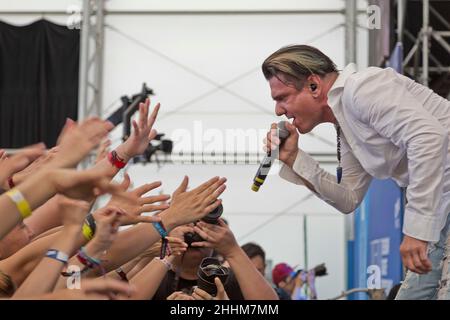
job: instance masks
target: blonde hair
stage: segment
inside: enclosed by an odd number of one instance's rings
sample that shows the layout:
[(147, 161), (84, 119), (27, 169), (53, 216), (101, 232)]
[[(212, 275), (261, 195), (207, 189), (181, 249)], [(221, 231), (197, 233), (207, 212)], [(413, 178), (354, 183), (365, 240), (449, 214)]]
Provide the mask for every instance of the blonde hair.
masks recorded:
[(283, 47), (272, 54), (262, 63), (262, 71), (266, 79), (269, 80), (273, 77), (275, 77), (287, 85), (293, 86), (299, 90), (303, 88), (307, 78), (311, 75), (319, 75), (321, 78), (330, 73), (338, 71), (334, 62), (326, 55), (316, 48), (305, 45), (290, 45), (292, 46)]

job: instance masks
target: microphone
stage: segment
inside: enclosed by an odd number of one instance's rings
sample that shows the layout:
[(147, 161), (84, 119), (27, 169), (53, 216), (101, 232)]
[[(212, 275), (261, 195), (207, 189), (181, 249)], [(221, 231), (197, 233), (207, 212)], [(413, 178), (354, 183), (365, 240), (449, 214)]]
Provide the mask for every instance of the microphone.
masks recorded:
[(289, 135), (291, 133), (285, 128), (286, 121), (280, 121), (277, 125), (277, 135), (280, 140), (280, 145), (277, 149), (273, 150), (268, 150), (267, 155), (263, 158), (255, 176), (253, 182), (251, 189), (256, 192), (258, 192), (261, 186), (264, 182), (270, 170), (270, 168), (273, 163), (278, 156), (278, 150), (281, 145)]

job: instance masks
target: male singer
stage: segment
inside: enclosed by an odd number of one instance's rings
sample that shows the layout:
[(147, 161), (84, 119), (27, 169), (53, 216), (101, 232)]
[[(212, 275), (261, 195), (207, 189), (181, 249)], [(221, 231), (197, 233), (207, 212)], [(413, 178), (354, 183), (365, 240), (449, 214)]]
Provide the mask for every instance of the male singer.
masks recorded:
[[(352, 63), (339, 72), (332, 60), (316, 48), (304, 45), (295, 45), (280, 49), (268, 57), (262, 65), (262, 70), (270, 86), (276, 114), (293, 120), (286, 127), (291, 134), (280, 147), (279, 158), (284, 164), (280, 172), (281, 177), (293, 183), (306, 186), (320, 198), (345, 214), (355, 210), (363, 199), (372, 177), (380, 179), (393, 178), (400, 187), (407, 187), (407, 201), (403, 228), (404, 238), (400, 248), (403, 263), (409, 271), (396, 299), (450, 299), (450, 273), (449, 269), (450, 241), (449, 233), (450, 191), (449, 139), (450, 117), (450, 102), (423, 86), (389, 68), (385, 69), (371, 67), (358, 72)], [(299, 133), (309, 133), (316, 125), (328, 122), (334, 124), (337, 135), (338, 167), (336, 176), (324, 171), (312, 157), (298, 148)], [(273, 151), (280, 141), (270, 130), (265, 142)]]

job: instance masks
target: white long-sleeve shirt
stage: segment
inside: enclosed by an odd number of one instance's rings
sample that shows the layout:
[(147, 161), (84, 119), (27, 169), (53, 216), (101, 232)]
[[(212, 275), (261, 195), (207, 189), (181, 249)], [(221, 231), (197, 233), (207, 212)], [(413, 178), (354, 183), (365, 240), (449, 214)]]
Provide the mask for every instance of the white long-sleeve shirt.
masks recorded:
[(284, 164), (279, 175), (290, 182), (303, 185), (302, 178), (314, 186), (317, 196), (344, 213), (349, 213), (355, 210), (362, 200), (373, 177), (380, 179), (391, 178), (401, 187), (407, 187), (407, 203), (405, 210), (403, 233), (409, 236), (426, 241), (437, 242), (450, 210), (450, 166), (449, 162), (450, 102), (423, 86), (389, 68), (385, 69), (373, 67), (357, 72), (354, 64), (349, 64), (339, 75), (328, 94), (328, 102), (341, 129), (343, 178), (341, 184), (337, 184), (336, 177), (320, 168), (317, 162), (304, 151), (300, 150), (292, 169)]

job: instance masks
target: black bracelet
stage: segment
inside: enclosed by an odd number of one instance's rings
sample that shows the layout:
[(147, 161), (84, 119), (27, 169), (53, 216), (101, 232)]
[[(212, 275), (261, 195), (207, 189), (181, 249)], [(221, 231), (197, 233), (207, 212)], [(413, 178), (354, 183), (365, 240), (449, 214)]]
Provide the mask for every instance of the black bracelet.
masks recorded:
[(127, 279), (127, 274), (125, 273), (121, 267), (120, 267), (115, 270), (115, 271), (120, 277), (122, 281), (129, 282), (128, 277)]

